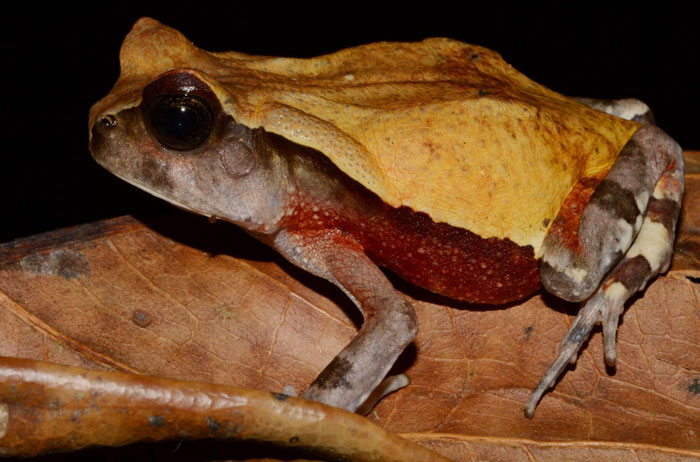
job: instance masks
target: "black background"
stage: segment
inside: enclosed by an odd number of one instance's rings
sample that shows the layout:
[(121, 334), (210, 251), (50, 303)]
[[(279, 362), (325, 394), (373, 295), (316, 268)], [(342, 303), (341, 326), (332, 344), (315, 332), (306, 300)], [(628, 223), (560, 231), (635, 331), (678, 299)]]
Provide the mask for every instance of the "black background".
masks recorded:
[(0, 169), (0, 242), (48, 230), (130, 213), (158, 215), (170, 207), (108, 174), (92, 160), (87, 149), (87, 118), (90, 105), (107, 93), (118, 76), (118, 50), (122, 39), (139, 16), (150, 16), (181, 31), (199, 47), (213, 51), (234, 50), (254, 54), (309, 57), (341, 48), (379, 40), (417, 41), (430, 36), (446, 36), (495, 49), (517, 69), (537, 81), (564, 94), (610, 98), (639, 97), (653, 108), (658, 124), (687, 149), (700, 149), (700, 98), (698, 66), (700, 59), (699, 15), (687, 4), (662, 4), (657, 11), (630, 6), (579, 4), (575, 6), (541, 3), (513, 7), (506, 4), (428, 3), (395, 5), (330, 2), (320, 6), (288, 2), (282, 7), (267, 2), (237, 3), (207, 3), (202, 1), (140, 6), (111, 1), (103, 7), (63, 8), (21, 7), (21, 12), (3, 11), (2, 44), (2, 165)]

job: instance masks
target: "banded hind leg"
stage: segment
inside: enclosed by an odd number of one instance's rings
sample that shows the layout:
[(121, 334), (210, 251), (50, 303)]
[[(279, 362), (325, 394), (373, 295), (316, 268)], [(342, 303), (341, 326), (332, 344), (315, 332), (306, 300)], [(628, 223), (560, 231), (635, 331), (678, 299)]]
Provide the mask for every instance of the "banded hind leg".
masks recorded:
[(552, 386), (567, 364), (575, 363), (578, 351), (596, 324), (603, 324), (606, 363), (613, 367), (616, 361), (615, 339), (618, 322), (626, 300), (644, 287), (652, 277), (667, 270), (670, 262), (683, 190), (683, 154), (678, 144), (654, 125), (644, 125), (634, 134), (623, 148), (614, 165), (593, 193), (580, 216), (575, 245), (561, 233), (549, 232), (543, 244), (541, 274), (543, 284), (551, 292), (569, 301), (586, 301), (560, 345), (558, 356), (531, 395), (525, 410), (526, 417), (532, 418), (537, 404), (548, 387)]
[(585, 105), (590, 107), (624, 119), (635, 121), (643, 125), (654, 124), (654, 117), (652, 111), (643, 101), (634, 98), (614, 99), (605, 99), (578, 97), (571, 98)]

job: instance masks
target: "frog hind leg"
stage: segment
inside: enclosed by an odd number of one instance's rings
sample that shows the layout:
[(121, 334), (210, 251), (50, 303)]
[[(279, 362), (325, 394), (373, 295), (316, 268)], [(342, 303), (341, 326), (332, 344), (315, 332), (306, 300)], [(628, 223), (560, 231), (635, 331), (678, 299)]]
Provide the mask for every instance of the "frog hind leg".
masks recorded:
[(683, 156), (681, 148), (665, 133), (653, 125), (647, 125), (640, 128), (626, 144), (613, 167), (593, 193), (580, 218), (578, 230), (579, 249), (568, 249), (558, 233), (549, 233), (543, 244), (542, 282), (549, 291), (563, 298), (574, 301), (587, 300), (560, 345), (558, 357), (550, 367), (532, 394), (525, 409), (526, 416), (532, 419), (537, 404), (548, 387), (552, 386), (568, 362), (575, 363), (578, 351), (595, 325), (602, 322), (606, 364), (614, 367), (616, 360), (615, 339), (618, 322), (626, 300), (644, 287), (653, 276), (668, 269), (683, 190)]
[(594, 98), (574, 97), (572, 99), (590, 107), (624, 119), (635, 121), (643, 125), (654, 124), (654, 117), (652, 111), (643, 101), (634, 98), (614, 99), (600, 99)]
[[(405, 376), (393, 376), (384, 381), (384, 387), (380, 384), (400, 354), (414, 339), (418, 328), (416, 315), (412, 306), (402, 295), (395, 290), (382, 271), (368, 258), (359, 244), (339, 230), (323, 230), (312, 234), (308, 233), (298, 234), (284, 231), (275, 238), (274, 247), (294, 263), (312, 273), (330, 281), (343, 290), (356, 304), (365, 319), (358, 333), (350, 342), (325, 368), (302, 395), (302, 397), (349, 410), (367, 412), (369, 407), (386, 394), (408, 383)], [(374, 398), (369, 397), (378, 388), (378, 396)], [(369, 399), (369, 404), (362, 406)]]

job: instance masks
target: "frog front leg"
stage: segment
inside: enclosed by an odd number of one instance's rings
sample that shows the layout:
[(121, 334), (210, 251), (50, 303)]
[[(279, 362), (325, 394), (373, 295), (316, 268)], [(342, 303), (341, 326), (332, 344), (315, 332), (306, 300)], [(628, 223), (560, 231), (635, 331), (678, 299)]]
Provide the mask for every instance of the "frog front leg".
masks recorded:
[(362, 405), (384, 378), (399, 355), (414, 338), (418, 329), (417, 319), (412, 305), (396, 291), (381, 270), (366, 256), (362, 247), (340, 230), (324, 230), (311, 233), (280, 232), (274, 239), (274, 247), (293, 263), (337, 285), (355, 302), (365, 319), (358, 333), (318, 376), (302, 396), (320, 402), (353, 411)]
[(653, 276), (668, 269), (683, 190), (683, 153), (677, 143), (655, 126), (646, 125), (639, 128), (624, 147), (614, 165), (592, 194), (581, 215), (575, 240), (557, 228), (557, 222), (565, 211), (560, 213), (543, 243), (541, 272), (542, 282), (549, 291), (569, 301), (587, 300), (561, 344), (558, 356), (530, 397), (525, 411), (528, 418), (533, 417), (535, 408), (546, 389), (552, 385), (568, 362), (575, 362), (578, 351), (595, 324), (602, 322), (606, 363), (613, 367), (616, 361), (615, 338), (619, 317), (628, 298), (643, 288)]

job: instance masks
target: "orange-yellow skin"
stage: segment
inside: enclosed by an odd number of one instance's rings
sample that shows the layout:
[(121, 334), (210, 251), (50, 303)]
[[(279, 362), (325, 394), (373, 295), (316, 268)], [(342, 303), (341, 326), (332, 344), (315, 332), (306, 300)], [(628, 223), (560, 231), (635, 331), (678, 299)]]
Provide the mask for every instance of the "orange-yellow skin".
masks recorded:
[(112, 92), (92, 109), (93, 118), (108, 106), (118, 110), (139, 105), (142, 89), (159, 75), (175, 68), (190, 68), (213, 89), (227, 114), (250, 128), (260, 127), (325, 154), (337, 167), (395, 208), (405, 206), (428, 215), (433, 221), (469, 231), (483, 238), (507, 239), (522, 247), (530, 246), (538, 258), (540, 245), (568, 194), (581, 178), (602, 178), (638, 125), (587, 107), (538, 85), (513, 69), (491, 50), (447, 39), (429, 39), (419, 43), (375, 43), (311, 59), (259, 57), (232, 52), (210, 53), (196, 48), (181, 34), (150, 19), (141, 19), (127, 37), (120, 53), (122, 73)]

